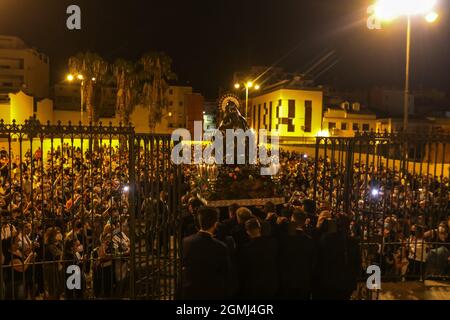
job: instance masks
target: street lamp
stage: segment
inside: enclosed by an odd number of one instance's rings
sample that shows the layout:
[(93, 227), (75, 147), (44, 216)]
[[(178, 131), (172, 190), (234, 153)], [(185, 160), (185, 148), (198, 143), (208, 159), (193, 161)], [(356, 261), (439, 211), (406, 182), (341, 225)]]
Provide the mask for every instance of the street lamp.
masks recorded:
[[(84, 104), (84, 81), (84, 77), (82, 74), (78, 74), (77, 73), (76, 78), (81, 81), (80, 86), (80, 102), (81, 116), (80, 120), (82, 124), (83, 123), (83, 119), (84, 107), (83, 102)], [(68, 80), (66, 81), (72, 82), (75, 80), (75, 76), (71, 74), (68, 74), (66, 78)], [(92, 78), (93, 81), (95, 81), (95, 78)]]
[(249, 81), (243, 84), (237, 83), (234, 85), (235, 89), (239, 89), (243, 86), (245, 87), (246, 95), (245, 114), (245, 118), (248, 119), (248, 106), (249, 94), (249, 90), (253, 88), (255, 91), (260, 90), (260, 86), (261, 85), (255, 84), (251, 81)]
[(411, 39), (411, 18), (414, 16), (423, 16), (427, 22), (432, 23), (436, 21), (439, 16), (434, 9), (437, 3), (437, 0), (378, 0), (374, 6), (375, 17), (382, 21), (392, 21), (399, 17), (406, 16), (407, 20), (406, 45), (406, 62), (405, 79), (404, 102), (404, 114), (403, 131), (407, 132), (408, 123), (410, 79), (410, 61)]

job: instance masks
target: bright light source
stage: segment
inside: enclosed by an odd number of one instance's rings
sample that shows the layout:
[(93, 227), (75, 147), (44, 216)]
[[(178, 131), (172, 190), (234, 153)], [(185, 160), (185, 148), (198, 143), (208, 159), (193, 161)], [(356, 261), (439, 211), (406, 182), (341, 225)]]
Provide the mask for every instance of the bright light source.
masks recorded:
[(260, 86), (259, 85), (255, 85), (255, 90), (259, 90), (260, 88)]
[(124, 192), (128, 192), (129, 190), (129, 186), (124, 186), (123, 189)]
[(169, 112), (168, 115), (170, 117), (172, 117), (172, 112)]
[(309, 155), (305, 154), (303, 155), (304, 159), (307, 159), (309, 157), (307, 156)]
[(330, 135), (328, 130), (320, 130), (317, 134), (318, 137), (329, 137)]
[(77, 78), (80, 80), (83, 80), (84, 79), (83, 75), (79, 74), (78, 76), (77, 74)]
[(237, 83), (233, 86), (237, 89), (241, 88), (240, 87), (240, 84), (238, 83)]
[(204, 116), (206, 113), (204, 110), (203, 112)]
[(95, 81), (96, 81), (96, 78), (94, 77), (90, 80)]
[(439, 18), (439, 14), (435, 12), (431, 12), (425, 16), (426, 21), (429, 23), (433, 23)]
[(377, 197), (379, 194), (379, 190), (375, 188), (376, 189), (372, 189), (371, 194), (373, 197)]
[(378, 0), (375, 4), (374, 8), (375, 16), (380, 19), (386, 21), (393, 20), (400, 16), (426, 15), (432, 12), (438, 0)]
[(67, 75), (67, 80), (69, 81), (73, 81), (74, 80), (74, 76), (72, 74), (68, 74), (70, 75)]
[(248, 88), (252, 88), (253, 86), (253, 82), (249, 81), (248, 83), (247, 81), (247, 86)]

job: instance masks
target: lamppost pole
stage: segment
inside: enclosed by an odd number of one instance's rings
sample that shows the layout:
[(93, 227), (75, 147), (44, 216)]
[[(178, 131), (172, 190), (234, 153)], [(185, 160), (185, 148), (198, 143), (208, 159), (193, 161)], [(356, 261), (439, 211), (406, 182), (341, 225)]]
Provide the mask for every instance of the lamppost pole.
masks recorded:
[[(245, 88), (245, 117), (247, 121), (248, 119), (248, 112), (249, 96), (249, 92), (251, 88), (254, 88), (254, 90), (259, 90), (260, 88), (261, 87), (257, 84), (255, 84), (251, 81), (249, 81), (243, 84), (243, 85)], [(234, 89), (239, 89), (241, 88), (241, 84), (240, 83), (236, 83), (234, 87), (236, 88)]]
[(245, 85), (246, 91), (246, 100), (245, 115), (246, 120), (248, 120), (248, 107), (249, 93), (249, 89), (248, 85)]
[(81, 116), (80, 120), (82, 124), (84, 124), (83, 120), (84, 114), (84, 81), (81, 81), (80, 91), (80, 102), (81, 112)]
[(406, 59), (405, 82), (403, 108), (404, 117), (403, 122), (403, 132), (407, 133), (408, 127), (409, 107), (410, 79), (410, 69), (411, 37), (411, 30), (412, 18), (415, 16), (423, 16), (428, 23), (434, 23), (440, 15), (434, 10), (438, 0), (407, 1), (403, 0), (378, 0), (375, 4), (369, 7), (368, 12), (372, 14), (368, 21), (368, 27), (371, 29), (381, 29), (381, 21), (392, 21), (401, 16), (407, 18), (406, 45)]
[(409, 14), (407, 17), (407, 21), (406, 44), (406, 60), (405, 79), (404, 102), (404, 116), (403, 131), (406, 133), (408, 129), (409, 105), (409, 101), (410, 79), (410, 63), (411, 41), (411, 17)]

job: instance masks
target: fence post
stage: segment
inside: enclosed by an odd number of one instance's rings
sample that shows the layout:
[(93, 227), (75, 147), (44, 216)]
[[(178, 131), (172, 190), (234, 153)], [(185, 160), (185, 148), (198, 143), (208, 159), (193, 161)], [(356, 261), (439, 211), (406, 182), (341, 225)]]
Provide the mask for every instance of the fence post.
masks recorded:
[(136, 197), (136, 192), (138, 192), (136, 184), (135, 171), (135, 157), (134, 153), (135, 133), (133, 128), (129, 133), (129, 142), (128, 140), (129, 148), (129, 197), (130, 227), (130, 243), (131, 247), (130, 254), (130, 299), (136, 299), (135, 285), (136, 263), (135, 250), (136, 252), (136, 205), (135, 201)]
[(314, 197), (313, 199), (316, 204), (317, 198), (317, 182), (318, 184), (317, 178), (318, 174), (319, 154), (319, 150), (321, 138), (317, 136), (316, 140), (315, 155), (315, 160), (314, 158), (315, 163), (314, 170), (314, 179), (313, 183), (314, 187)]
[(344, 186), (344, 195), (343, 199), (344, 203), (344, 210), (346, 214), (349, 214), (351, 207), (351, 203), (352, 199), (351, 198), (352, 192), (353, 178), (354, 172), (353, 161), (353, 157), (355, 138), (348, 139), (348, 142), (346, 156)]

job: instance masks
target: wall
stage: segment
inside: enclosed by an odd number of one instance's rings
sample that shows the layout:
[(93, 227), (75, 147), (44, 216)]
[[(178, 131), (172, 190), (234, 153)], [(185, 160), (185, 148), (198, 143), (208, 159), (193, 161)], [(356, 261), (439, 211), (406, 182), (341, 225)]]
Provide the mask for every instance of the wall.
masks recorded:
[[(281, 138), (287, 140), (291, 140), (300, 137), (316, 137), (322, 128), (323, 91), (317, 90), (307, 90), (282, 89), (268, 93), (252, 98), (249, 104), (248, 116), (250, 119), (249, 124), (256, 130), (258, 130), (258, 109), (261, 104), (261, 114), (259, 118), (260, 128), (270, 130), (270, 102), (272, 102), (272, 127), (271, 133), (275, 133), (277, 124), (279, 124), (278, 130)], [(291, 120), (295, 130), (289, 132), (287, 124), (281, 124), (282, 120), (277, 117), (277, 107), (281, 99), (280, 118), (288, 118), (289, 100), (295, 100), (295, 117)], [(305, 126), (305, 101), (312, 100), (312, 115), (311, 132), (306, 132), (301, 128)], [(255, 114), (256, 118), (253, 118), (254, 110), (256, 110)], [(266, 105), (266, 111), (264, 107), (264, 102)]]
[(16, 94), (9, 94), (10, 100), (10, 120), (16, 120), (16, 123), (23, 123), (31, 117), (32, 117), (34, 113), (33, 109), (34, 105), (34, 98), (25, 94), (21, 91)]
[(193, 94), (185, 94), (186, 112), (186, 128), (191, 132), (191, 136), (194, 136), (194, 121), (203, 121), (204, 99), (201, 94), (191, 93)]
[[(370, 126), (368, 131), (377, 129), (376, 115), (363, 114), (357, 113), (350, 113), (344, 110), (330, 109), (330, 108), (324, 113), (323, 124), (322, 126), (324, 131), (328, 130), (331, 136), (348, 137), (353, 137), (357, 131), (362, 132), (363, 130), (363, 124), (367, 124)], [(335, 123), (335, 130), (329, 130), (329, 123)], [(346, 123), (347, 127), (345, 130), (342, 130), (342, 123)], [(353, 127), (354, 123), (358, 125), (358, 130), (354, 130)]]

